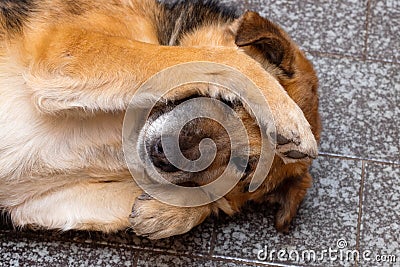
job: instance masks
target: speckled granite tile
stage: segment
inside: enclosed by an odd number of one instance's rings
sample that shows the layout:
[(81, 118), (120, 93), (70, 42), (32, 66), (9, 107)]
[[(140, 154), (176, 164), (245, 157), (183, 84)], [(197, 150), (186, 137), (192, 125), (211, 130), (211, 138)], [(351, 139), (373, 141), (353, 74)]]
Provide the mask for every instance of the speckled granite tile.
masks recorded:
[(326, 1), (309, 0), (303, 1), (277, 0), (249, 0), (240, 2), (232, 0), (223, 1), (237, 6), (242, 10), (247, 9), (256, 11), (282, 26), (293, 38), (300, 46), (307, 50), (318, 51), (330, 53), (337, 53), (356, 56), (362, 56), (365, 44), (366, 28), (366, 20), (367, 0)]
[(262, 265), (254, 263), (250, 263), (235, 261), (224, 261), (216, 259), (211, 260), (206, 258), (193, 258), (185, 256), (167, 255), (156, 253), (140, 253), (138, 260), (137, 267), (168, 267), (172, 266), (177, 267), (186, 267), (190, 266), (203, 267), (222, 267), (220, 266), (229, 267), (244, 267), (259, 266), (274, 267), (271, 265)]
[(127, 230), (112, 234), (106, 234), (99, 232), (71, 231), (62, 233), (57, 231), (38, 231), (24, 230), (20, 231), (12, 230), (12, 232), (31, 237), (39, 236), (38, 237), (44, 236), (53, 240), (71, 241), (81, 243), (108, 245), (122, 245), (133, 248), (141, 248), (162, 250), (171, 252), (204, 254), (208, 254), (210, 247), (211, 237), (213, 229), (213, 219), (209, 218), (205, 222), (188, 233), (183, 235), (160, 240), (149, 240), (149, 239), (136, 236), (132, 231)]
[[(381, 262), (378, 266), (400, 266), (400, 172), (400, 165), (387, 165), (370, 163), (366, 163), (365, 170), (365, 185), (361, 228), (360, 251), (363, 252), (368, 250), (372, 253), (370, 257), (372, 260), (377, 256), (388, 256), (392, 255), (396, 257), (396, 262)], [(365, 260), (361, 266), (377, 266), (378, 262), (374, 260), (369, 261)]]
[(84, 267), (91, 266), (133, 266), (135, 259), (135, 251), (128, 249), (122, 249), (84, 244), (71, 243), (62, 241), (50, 241), (46, 238), (25, 238), (17, 234), (8, 233), (6, 234), (0, 234), (0, 266), (27, 266), (32, 267), (36, 266), (40, 267), (75, 266), (80, 266)]
[(195, 259), (183, 256), (178, 256), (158, 254), (146, 253), (141, 253), (138, 259), (137, 267), (167, 267), (174, 266), (178, 267), (183, 266), (181, 267), (194, 266), (204, 266), (211, 267), (210, 262), (208, 259), (197, 258)]
[[(233, 218), (227, 218), (222, 222), (218, 224), (216, 244), (214, 254), (229, 257), (242, 257), (253, 260), (263, 261), (263, 254), (260, 254), (261, 260), (257, 256), (260, 250), (264, 250), (267, 245), (268, 255), (273, 250), (278, 251), (282, 249), (287, 252), (279, 262), (275, 252), (274, 262), (295, 264), (304, 263), (308, 266), (325, 266), (352, 265), (348, 262), (330, 262), (326, 256), (323, 260), (308, 261), (306, 256), (302, 261), (302, 253), (307, 250), (314, 250), (321, 255), (323, 249), (336, 249), (337, 241), (343, 239), (347, 242), (348, 248), (354, 248), (356, 244), (359, 194), (361, 175), (361, 161), (344, 160), (326, 157), (321, 157), (313, 163), (312, 172), (315, 181), (300, 209), (291, 229), (288, 235), (277, 233), (273, 226), (273, 213), (269, 206), (254, 205)], [(300, 253), (299, 260), (290, 261), (287, 253), (291, 250), (296, 250)], [(271, 260), (267, 257), (266, 262)]]
[[(218, 2), (228, 7), (232, 7), (238, 10), (239, 14), (244, 12), (248, 9), (249, 5), (248, 6), (248, 1), (244, 0), (245, 1), (241, 0), (221, 0)], [(260, 9), (260, 6), (257, 8)]]
[(368, 48), (368, 57), (372, 59), (377, 59), (395, 62), (400, 62), (400, 1), (396, 0), (371, 0), (371, 12), (369, 25)]
[(310, 58), (316, 67), (320, 81), (320, 108), (323, 125), (320, 151), (335, 154), (394, 162), (400, 163), (400, 75), (400, 65), (385, 63), (355, 61), (350, 59), (326, 58), (314, 56)]

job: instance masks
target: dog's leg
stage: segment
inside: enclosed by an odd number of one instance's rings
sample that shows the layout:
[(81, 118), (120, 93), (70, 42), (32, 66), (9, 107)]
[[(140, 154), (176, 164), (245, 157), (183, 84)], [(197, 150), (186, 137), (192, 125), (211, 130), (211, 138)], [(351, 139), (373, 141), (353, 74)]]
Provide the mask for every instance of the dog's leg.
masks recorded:
[[(109, 173), (79, 171), (74, 174), (67, 174), (38, 181), (21, 181), (10, 186), (10, 190), (21, 197), (13, 199), (13, 203), (9, 203), (7, 209), (10, 213), (13, 222), (16, 227), (27, 227), (68, 230), (74, 229), (79, 230), (91, 230), (107, 232), (113, 232), (131, 227), (139, 235), (147, 236), (152, 239), (157, 239), (185, 233), (208, 217), (212, 211), (217, 209), (216, 204), (212, 204), (194, 208), (184, 208), (171, 206), (148, 197), (143, 192), (136, 184), (128, 171), (111, 174)], [(32, 190), (32, 194), (27, 194), (26, 189)], [(219, 201), (220, 208), (227, 208)]]
[(84, 31), (74, 28), (62, 28), (43, 33), (38, 37), (32, 38), (40, 41), (31, 43), (25, 50), (32, 54), (25, 58), (32, 58), (25, 76), (27, 85), (31, 88), (34, 101), (39, 110), (46, 113), (55, 114), (65, 111), (76, 110), (86, 112), (125, 110), (137, 88), (151, 76), (168, 67), (187, 62), (200, 61), (209, 61), (228, 65), (237, 69), (247, 76), (259, 87), (266, 98), (276, 124), (278, 143), (277, 153), (286, 161), (295, 160), (308, 156), (315, 157), (317, 153), (317, 145), (308, 123), (301, 110), (274, 78), (264, 70), (262, 66), (244, 53), (235, 48), (209, 48), (169, 47), (147, 44), (130, 40), (125, 38), (108, 36), (97, 33)]
[(124, 38), (108, 36), (93, 32), (82, 31), (78, 29), (61, 28), (32, 38), (39, 41), (35, 44), (30, 44), (25, 50), (31, 53), (24, 58), (32, 58), (25, 76), (28, 85), (32, 90), (34, 101), (39, 110), (45, 113), (56, 113), (64, 110), (79, 109), (83, 111), (110, 110), (124, 110), (139, 86), (156, 73), (166, 68), (182, 63), (197, 61), (209, 61), (227, 64), (237, 68), (255, 81), (259, 87), (265, 89), (265, 95), (271, 98), (271, 102), (283, 100), (287, 103), (285, 91), (277, 85), (262, 68), (249, 57), (233, 48), (209, 48), (169, 47), (147, 44)]
[(130, 220), (132, 227), (136, 234), (147, 237), (151, 239), (156, 239), (165, 238), (170, 236), (182, 234), (187, 232), (204, 221), (211, 213), (213, 209), (213, 204), (190, 208), (188, 207), (181, 207), (171, 206), (160, 202), (152, 198), (145, 193), (137, 198), (134, 205), (130, 216)]
[(64, 185), (60, 187), (50, 188), (47, 192), (40, 194), (36, 194), (20, 204), (8, 208), (13, 222), (15, 226), (30, 226), (51, 229), (72, 230), (70, 229), (87, 230), (92, 230), (110, 232), (124, 229), (130, 226), (128, 218), (135, 198), (143, 192), (137, 187), (132, 178), (128, 176), (126, 180), (107, 181), (91, 179), (79, 182)]
[(239, 70), (252, 79), (263, 92), (272, 109), (287, 109), (299, 112), (282, 87), (257, 63), (243, 52), (235, 48), (203, 48), (158, 46), (139, 42), (124, 38), (108, 36), (97, 33), (84, 31), (74, 28), (61, 28), (56, 31), (51, 31), (33, 39), (40, 39), (36, 44), (32, 44), (24, 50), (30, 51), (26, 58), (32, 58), (25, 76), (28, 86), (32, 89), (35, 102), (40, 111), (49, 113), (80, 108), (84, 111), (109, 110), (124, 110), (139, 86), (159, 71), (178, 64), (196, 61), (209, 61), (229, 65)]
[(289, 231), (290, 224), (293, 218), (296, 214), (299, 206), (303, 200), (307, 192), (307, 189), (311, 186), (312, 180), (311, 176), (308, 172), (302, 176), (290, 177), (285, 179), (279, 187), (275, 190), (273, 194), (268, 197), (268, 201), (279, 205), (279, 209), (276, 215), (275, 220), (275, 225), (277, 230), (285, 233)]

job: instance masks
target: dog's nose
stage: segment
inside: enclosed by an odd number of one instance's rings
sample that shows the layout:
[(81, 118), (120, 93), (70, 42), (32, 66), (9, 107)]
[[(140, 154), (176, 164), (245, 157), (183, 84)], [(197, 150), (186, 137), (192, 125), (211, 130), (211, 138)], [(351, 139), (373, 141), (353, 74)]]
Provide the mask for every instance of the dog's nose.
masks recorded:
[(179, 170), (179, 169), (169, 162), (164, 152), (164, 150), (162, 144), (161, 139), (157, 139), (152, 145), (150, 149), (150, 157), (155, 167), (159, 168), (161, 171), (166, 172), (175, 172)]

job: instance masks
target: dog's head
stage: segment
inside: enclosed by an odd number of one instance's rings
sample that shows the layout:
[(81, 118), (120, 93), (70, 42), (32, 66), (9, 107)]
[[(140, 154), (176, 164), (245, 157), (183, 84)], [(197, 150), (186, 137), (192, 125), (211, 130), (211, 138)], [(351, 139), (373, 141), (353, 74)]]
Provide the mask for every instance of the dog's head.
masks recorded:
[[(225, 89), (213, 84), (191, 84), (178, 87), (157, 102), (141, 132), (139, 142), (145, 144), (140, 153), (143, 158), (148, 156), (157, 171), (168, 181), (173, 183), (187, 186), (207, 184), (221, 176), (230, 161), (242, 175), (242, 179), (247, 179), (253, 175), (260, 157), (262, 137), (261, 130), (253, 113), (242, 100)], [(307, 97), (312, 94), (316, 96), (316, 77), (311, 65), (300, 50), (290, 39), (285, 32), (273, 23), (253, 12), (246, 12), (243, 16), (221, 32), (226, 42), (230, 41), (254, 59), (270, 74), (271, 78), (277, 80), (290, 94), (302, 91), (303, 96)], [(210, 102), (203, 104), (202, 108), (213, 111), (213, 118), (220, 118), (218, 120), (202, 117), (191, 119), (182, 127), (178, 127), (178, 121), (190, 115), (196, 115), (196, 108), (190, 108), (192, 101), (204, 99), (204, 97), (214, 99), (218, 101), (235, 113), (244, 126), (245, 132), (239, 130), (229, 134), (221, 122), (228, 119), (224, 108), (218, 108)], [(169, 160), (165, 147), (176, 142), (183, 156), (190, 161), (195, 161), (203, 156), (202, 142), (207, 139), (211, 139), (214, 143), (215, 154), (209, 155), (211, 162), (207, 167), (195, 172), (182, 170)], [(178, 140), (170, 139), (162, 129), (179, 130)], [(278, 145), (284, 145), (289, 141), (280, 135), (276, 136)], [(308, 158), (307, 155), (292, 153), (290, 157), (297, 159)], [(240, 147), (246, 147), (245, 140), (249, 143), (248, 150), (244, 151), (242, 157)], [(243, 140), (243, 143), (231, 144), (232, 134), (236, 140)], [(174, 110), (183, 103), (190, 103), (180, 111)], [(231, 158), (232, 150), (238, 148), (235, 157)], [(316, 102), (309, 101), (307, 105), (312, 105), (314, 110)], [(195, 40), (199, 40), (198, 35)]]
[[(243, 176), (249, 176), (254, 170), (260, 155), (261, 140), (260, 129), (254, 117), (232, 93), (214, 84), (196, 83), (180, 86), (157, 102), (141, 132), (139, 143), (145, 144), (140, 152), (143, 159), (148, 156), (156, 169), (168, 182), (188, 186), (204, 185), (220, 177), (225, 170), (232, 156), (233, 168), (243, 172)], [(185, 163), (179, 167), (175, 166), (180, 159), (175, 159), (174, 163), (170, 162), (171, 157), (179, 156), (180, 152), (190, 163), (201, 160), (209, 162), (202, 168), (203, 162), (191, 166), (198, 171), (185, 171)], [(166, 151), (173, 149), (175, 138), (178, 149), (168, 155)], [(204, 142), (206, 139), (213, 142)]]

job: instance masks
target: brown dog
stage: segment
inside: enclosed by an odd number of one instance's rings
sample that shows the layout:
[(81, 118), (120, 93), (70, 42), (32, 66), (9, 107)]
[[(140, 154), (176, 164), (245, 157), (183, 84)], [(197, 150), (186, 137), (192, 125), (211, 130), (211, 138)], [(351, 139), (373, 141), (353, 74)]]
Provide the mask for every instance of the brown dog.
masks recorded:
[[(312, 158), (316, 156), (320, 129), (318, 112), (317, 79), (311, 64), (300, 50), (278, 26), (250, 11), (240, 16), (210, 1), (197, 1), (170, 5), (160, 4), (152, 0), (79, 0), (75, 1), (53, 0), (5, 0), (0, 3), (0, 126), (0, 169), (0, 207), (9, 212), (16, 226), (38, 226), (46, 228), (114, 231), (130, 227), (138, 234), (154, 238), (161, 238), (184, 233), (200, 223), (213, 212), (223, 211), (229, 214), (235, 213), (249, 200), (274, 202), (281, 205), (275, 221), (277, 229), (285, 232), (312, 182), (308, 170)], [(247, 129), (251, 147), (250, 158), (243, 177), (233, 190), (217, 201), (203, 206), (187, 208), (171, 206), (145, 196), (136, 184), (126, 166), (121, 144), (122, 121), (130, 100), (139, 86), (156, 73), (168, 67), (192, 61), (205, 61), (225, 64), (238, 70), (250, 78), (263, 93), (271, 110), (277, 129), (276, 157), (267, 178), (257, 191), (250, 193), (247, 188), (260, 155), (260, 129), (250, 111), (246, 109), (240, 99), (227, 95), (222, 89), (210, 86), (206, 88), (185, 86), (179, 88), (149, 118), (150, 123), (166, 113), (180, 101), (201, 96), (216, 97), (230, 105), (239, 115)], [(197, 120), (183, 130), (181, 142), (187, 145), (182, 149), (186, 157), (194, 159), (198, 152), (195, 148), (204, 137), (213, 138), (218, 149), (216, 161), (202, 173), (179, 180), (180, 174), (164, 159), (162, 150), (153, 151), (152, 158), (156, 167), (176, 184), (190, 182), (200, 185), (208, 183), (220, 174), (227, 162), (226, 135), (220, 127), (207, 120)], [(149, 139), (151, 150), (158, 141)]]

